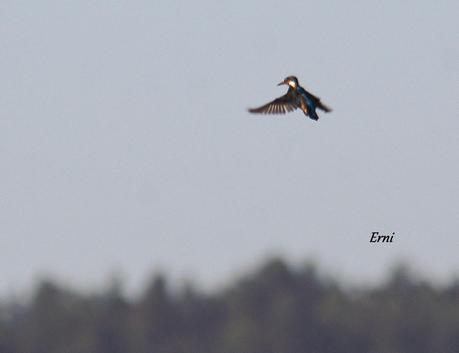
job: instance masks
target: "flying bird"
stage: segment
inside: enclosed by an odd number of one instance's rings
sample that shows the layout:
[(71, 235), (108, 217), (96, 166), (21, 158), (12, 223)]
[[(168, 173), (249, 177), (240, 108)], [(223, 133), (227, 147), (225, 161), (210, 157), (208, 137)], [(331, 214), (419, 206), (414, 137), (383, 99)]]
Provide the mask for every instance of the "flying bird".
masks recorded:
[(304, 88), (299, 85), (298, 80), (295, 76), (289, 76), (277, 85), (279, 86), (284, 84), (289, 86), (287, 93), (269, 103), (257, 108), (247, 109), (250, 113), (273, 114), (284, 114), (292, 111), (298, 108), (302, 110), (304, 114), (314, 120), (320, 119), (316, 112), (317, 108), (329, 113), (333, 110), (321, 102), (319, 98), (305, 90)]

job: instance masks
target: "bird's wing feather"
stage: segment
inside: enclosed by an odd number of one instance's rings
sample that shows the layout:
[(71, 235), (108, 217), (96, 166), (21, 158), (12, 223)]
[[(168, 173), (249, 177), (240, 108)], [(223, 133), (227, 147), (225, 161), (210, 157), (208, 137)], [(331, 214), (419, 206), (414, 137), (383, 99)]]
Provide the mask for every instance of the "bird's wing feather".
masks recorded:
[(251, 108), (247, 110), (252, 113), (271, 114), (284, 114), (292, 111), (298, 108), (291, 95), (289, 91), (288, 93), (264, 105), (257, 108)]
[(321, 102), (320, 98), (305, 90), (304, 90), (307, 95), (312, 98), (317, 108), (318, 108), (326, 112), (331, 112), (332, 110), (332, 109), (323, 103)]

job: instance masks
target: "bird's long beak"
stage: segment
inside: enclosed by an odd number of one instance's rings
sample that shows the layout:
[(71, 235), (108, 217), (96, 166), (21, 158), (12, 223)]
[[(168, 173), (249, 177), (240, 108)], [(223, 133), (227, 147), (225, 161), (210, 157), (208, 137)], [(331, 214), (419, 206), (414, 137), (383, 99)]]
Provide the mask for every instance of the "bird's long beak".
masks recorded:
[(286, 84), (285, 80), (284, 80), (276, 85), (278, 85), (278, 86)]

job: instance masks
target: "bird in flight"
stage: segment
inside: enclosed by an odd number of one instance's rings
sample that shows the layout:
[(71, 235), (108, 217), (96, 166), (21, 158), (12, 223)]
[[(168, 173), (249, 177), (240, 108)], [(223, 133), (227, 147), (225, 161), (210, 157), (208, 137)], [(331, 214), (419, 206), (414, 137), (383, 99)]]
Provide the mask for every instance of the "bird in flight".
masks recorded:
[(298, 80), (295, 76), (289, 76), (277, 85), (279, 86), (284, 84), (289, 86), (288, 90), (286, 94), (260, 107), (248, 109), (249, 113), (274, 114), (284, 114), (292, 111), (298, 108), (302, 110), (304, 114), (314, 120), (320, 119), (316, 112), (317, 108), (329, 113), (333, 110), (321, 102), (319, 98), (305, 90), (304, 88), (299, 85)]

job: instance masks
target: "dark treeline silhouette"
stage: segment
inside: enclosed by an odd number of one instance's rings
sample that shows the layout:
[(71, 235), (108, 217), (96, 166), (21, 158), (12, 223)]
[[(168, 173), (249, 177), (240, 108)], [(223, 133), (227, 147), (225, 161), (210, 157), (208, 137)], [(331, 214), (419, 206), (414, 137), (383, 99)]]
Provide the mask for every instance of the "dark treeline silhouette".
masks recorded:
[(309, 265), (302, 268), (293, 268), (279, 259), (271, 259), (258, 270), (244, 277), (224, 289), (214, 293), (202, 293), (190, 286), (174, 291), (170, 290), (164, 277), (159, 275), (153, 278), (144, 292), (138, 298), (127, 298), (123, 293), (122, 286), (116, 282), (107, 290), (98, 294), (83, 294), (70, 290), (50, 281), (44, 281), (39, 285), (30, 301), (2, 304), (0, 308), (0, 353), (9, 353), (264, 353), (459, 353), (459, 281), (452, 281), (449, 285), (439, 288), (427, 282), (415, 278), (403, 267), (394, 270), (387, 282), (375, 287), (343, 289), (342, 284), (319, 275), (314, 266)]

